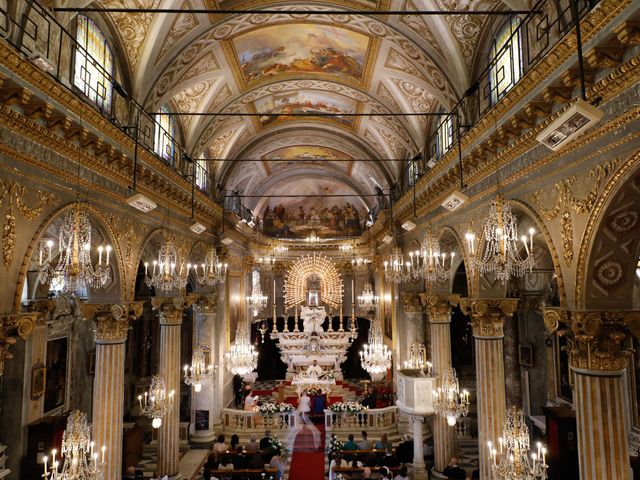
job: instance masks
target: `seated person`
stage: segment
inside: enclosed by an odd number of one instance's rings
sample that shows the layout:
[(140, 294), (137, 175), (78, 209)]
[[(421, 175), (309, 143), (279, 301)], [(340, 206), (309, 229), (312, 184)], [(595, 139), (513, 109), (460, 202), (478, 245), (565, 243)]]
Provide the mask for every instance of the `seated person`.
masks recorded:
[(252, 390), (250, 390), (245, 398), (244, 405), (244, 410), (247, 411), (258, 411), (258, 403), (259, 397), (257, 396), (253, 396), (253, 394)]
[(310, 365), (307, 369), (307, 375), (311, 376), (312, 377), (320, 377), (323, 373), (323, 369), (318, 365), (318, 361), (314, 359), (312, 365)]
[(343, 446), (343, 450), (359, 450), (358, 445), (354, 440), (354, 435), (349, 433), (347, 442), (345, 442)]
[[(205, 463), (203, 472), (203, 476), (205, 480), (210, 480), (212, 470), (216, 470), (218, 466), (214, 453), (212, 453), (208, 455), (208, 458), (206, 463)], [(156, 476), (153, 477), (156, 478)]]
[(409, 480), (407, 467), (404, 465), (403, 465), (396, 476), (395, 476), (394, 480)]
[(385, 433), (381, 435), (381, 439), (377, 442), (375, 443), (374, 448), (374, 449), (379, 450), (387, 450), (392, 448), (391, 442), (388, 441), (388, 438), (386, 433)]
[(335, 480), (337, 475), (333, 470), (337, 467), (347, 467), (348, 465), (346, 461), (342, 458), (341, 454), (337, 453), (333, 459), (331, 461), (329, 467), (329, 480)]
[(391, 468), (400, 466), (400, 463), (397, 458), (393, 453), (392, 449), (390, 448), (388, 449), (387, 449), (384, 457), (382, 458), (380, 462), (383, 466)]
[(247, 469), (248, 459), (244, 454), (242, 446), (238, 446), (236, 450), (236, 455), (232, 457), (233, 468), (237, 470), (238, 469)]
[(453, 457), (446, 468), (442, 472), (448, 479), (455, 480), (466, 480), (466, 473), (463, 469), (458, 466), (458, 458)]
[(269, 468), (277, 468), (276, 480), (281, 480), (284, 478), (285, 466), (284, 462), (281, 457), (281, 452), (275, 448), (274, 453), (269, 463)]
[(228, 451), (228, 447), (226, 443), (225, 442), (225, 436), (226, 435), (222, 434), (217, 437), (217, 442), (213, 444), (212, 450), (215, 457), (217, 459), (219, 455)]
[(246, 446), (245, 449), (247, 453), (256, 453), (259, 449), (259, 445), (257, 442), (257, 438), (255, 434), (252, 434), (249, 441)]
[(386, 466), (382, 466), (378, 471), (379, 476), (380, 480), (391, 480), (391, 474), (390, 470)]
[(358, 444), (358, 449), (361, 450), (371, 450), (373, 446), (372, 442), (367, 439), (368, 435), (366, 431), (362, 431), (361, 433), (362, 439)]
[(135, 480), (135, 468), (134, 466), (130, 466), (126, 468), (125, 475), (123, 476), (123, 480)]
[(259, 445), (259, 449), (264, 451), (264, 450), (268, 448), (270, 444), (270, 436), (271, 432), (268, 428), (265, 432), (264, 437), (260, 440)]

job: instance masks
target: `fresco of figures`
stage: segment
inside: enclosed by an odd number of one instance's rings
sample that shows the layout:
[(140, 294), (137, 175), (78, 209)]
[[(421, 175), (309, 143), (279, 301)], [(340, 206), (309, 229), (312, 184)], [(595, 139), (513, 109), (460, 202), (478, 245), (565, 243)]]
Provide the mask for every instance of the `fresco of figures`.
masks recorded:
[(330, 119), (338, 123), (349, 126), (353, 124), (353, 118), (340, 116), (344, 114), (355, 112), (355, 101), (343, 96), (326, 92), (307, 90), (277, 94), (262, 98), (254, 103), (257, 112), (265, 115), (260, 117), (260, 124), (264, 127), (274, 122), (293, 118), (291, 114), (323, 114), (323, 119)]

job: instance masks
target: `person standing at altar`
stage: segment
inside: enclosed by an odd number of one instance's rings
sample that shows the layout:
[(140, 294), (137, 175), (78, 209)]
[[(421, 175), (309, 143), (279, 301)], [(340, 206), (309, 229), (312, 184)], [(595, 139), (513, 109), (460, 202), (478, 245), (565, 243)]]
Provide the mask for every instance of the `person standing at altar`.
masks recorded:
[(298, 409), (300, 416), (302, 422), (306, 424), (308, 421), (308, 413), (310, 410), (310, 398), (307, 394), (307, 390), (303, 390), (302, 394), (299, 400)]
[(317, 377), (321, 376), (323, 372), (322, 368), (318, 365), (318, 361), (314, 359), (312, 365), (310, 365), (307, 369), (307, 373), (308, 375), (313, 377)]

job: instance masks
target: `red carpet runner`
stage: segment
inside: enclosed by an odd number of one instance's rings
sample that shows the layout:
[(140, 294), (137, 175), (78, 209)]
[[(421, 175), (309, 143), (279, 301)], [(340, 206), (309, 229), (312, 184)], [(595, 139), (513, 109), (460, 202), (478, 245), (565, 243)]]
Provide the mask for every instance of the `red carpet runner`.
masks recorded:
[(324, 424), (316, 425), (319, 442), (317, 448), (315, 442), (313, 433), (308, 425), (296, 435), (289, 473), (289, 480), (324, 480), (325, 466), (325, 460), (324, 447), (325, 439)]

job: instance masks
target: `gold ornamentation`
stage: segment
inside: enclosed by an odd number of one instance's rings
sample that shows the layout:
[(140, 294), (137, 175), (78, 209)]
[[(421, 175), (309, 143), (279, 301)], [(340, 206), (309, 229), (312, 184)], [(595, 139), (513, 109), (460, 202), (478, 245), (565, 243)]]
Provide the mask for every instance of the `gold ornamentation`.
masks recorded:
[(2, 236), (2, 251), (4, 267), (8, 270), (13, 259), (16, 245), (16, 218), (13, 210), (14, 204), (20, 213), (26, 220), (31, 221), (35, 220), (42, 212), (45, 205), (51, 204), (55, 198), (52, 194), (37, 190), (39, 201), (33, 208), (26, 205), (24, 198), (26, 190), (24, 186), (12, 181), (0, 179), (0, 209), (6, 203), (6, 208), (4, 212), (4, 220)]
[(463, 312), (472, 317), (471, 325), (474, 337), (495, 338), (503, 338), (503, 326), (505, 318), (513, 315), (517, 308), (518, 299), (499, 298), (495, 299), (480, 299), (460, 298), (460, 306)]
[(422, 305), (420, 297), (421, 294), (410, 292), (402, 292), (402, 299), (403, 311), (407, 313), (422, 313)]
[(96, 342), (123, 342), (126, 340), (129, 327), (129, 320), (139, 318), (143, 310), (143, 302), (130, 302), (132, 303), (112, 304), (81, 304), (82, 315), (86, 319), (91, 319), (94, 324), (94, 334)]
[(543, 308), (543, 314), (544, 322), (547, 329), (550, 333), (555, 333), (571, 323), (571, 318), (567, 310), (559, 308)]
[(198, 312), (203, 313), (215, 313), (217, 305), (217, 297), (215, 293), (211, 293), (209, 294), (201, 295), (196, 303), (194, 303), (194, 308), (196, 308)]
[(152, 310), (159, 310), (158, 314), (159, 320), (161, 325), (180, 325), (182, 322), (182, 318), (184, 309), (189, 308), (198, 298), (198, 294), (188, 294), (190, 295), (171, 297), (151, 297)]
[(427, 309), (430, 323), (451, 323), (451, 312), (452, 308), (460, 303), (460, 294), (437, 295), (424, 293), (420, 295), (422, 303)]
[(16, 336), (25, 341), (32, 332), (37, 322), (39, 314), (35, 312), (11, 315), (7, 315), (0, 317), (0, 378), (3, 374), (4, 364), (5, 360), (13, 358), (12, 354), (9, 352), (9, 348), (17, 342)]
[(311, 278), (316, 277), (320, 283), (320, 288), (321, 302), (331, 307), (336, 308), (342, 304), (343, 294), (343, 282), (340, 274), (335, 265), (328, 257), (314, 252), (313, 254), (302, 257), (292, 264), (285, 275), (284, 296), (285, 308), (289, 308), (307, 303), (306, 295), (308, 288), (307, 283)]

